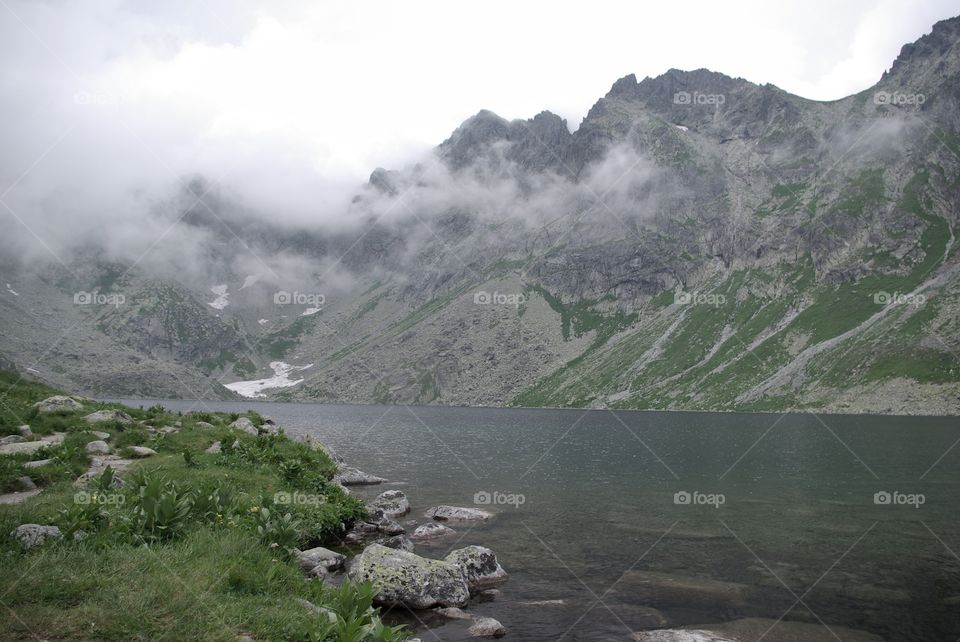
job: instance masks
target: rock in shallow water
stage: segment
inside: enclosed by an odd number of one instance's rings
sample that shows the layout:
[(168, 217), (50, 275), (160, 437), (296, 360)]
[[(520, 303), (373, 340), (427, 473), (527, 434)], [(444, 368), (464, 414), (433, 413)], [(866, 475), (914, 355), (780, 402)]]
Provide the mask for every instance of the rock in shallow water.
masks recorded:
[(371, 505), (382, 510), (387, 517), (394, 518), (404, 515), (410, 511), (410, 504), (408, 499), (402, 491), (396, 490), (389, 490), (380, 494), (376, 499), (371, 502)]
[(333, 481), (345, 486), (358, 485), (373, 485), (383, 483), (386, 479), (366, 473), (350, 466), (340, 466), (335, 475)]
[(311, 572), (319, 566), (326, 571), (331, 572), (342, 568), (347, 557), (343, 555), (322, 547), (316, 547), (311, 549), (296, 552), (296, 556), (301, 569), (307, 572)]
[(441, 524), (433, 523), (422, 525), (415, 530), (411, 536), (412, 540), (426, 540), (433, 539), (453, 534), (457, 531)]
[(698, 625), (689, 629), (672, 629), (638, 632), (632, 633), (632, 639), (638, 642), (737, 642), (761, 639), (779, 642), (833, 642), (838, 639), (848, 642), (883, 642), (881, 638), (872, 634), (832, 624), (828, 626), (791, 621), (760, 618), (745, 618), (713, 625)]
[(445, 505), (441, 505), (430, 509), (424, 514), (428, 517), (440, 521), (466, 521), (485, 520), (493, 517), (492, 513), (480, 509), (464, 507), (458, 507)]
[(472, 592), (480, 591), (500, 584), (508, 580), (508, 574), (498, 562), (495, 554), (491, 549), (480, 546), (474, 545), (455, 550), (445, 556), (445, 561), (461, 569)]
[(469, 599), (469, 587), (460, 569), (444, 561), (428, 559), (400, 550), (388, 548), (378, 544), (373, 544), (365, 549), (362, 554), (355, 558), (350, 570), (350, 577), (356, 581), (369, 581), (373, 584), (376, 603), (389, 606), (402, 605), (417, 609), (426, 609), (434, 606), (463, 607)]
[(482, 617), (475, 620), (473, 624), (468, 630), (469, 634), (475, 637), (503, 637), (507, 632), (506, 628), (497, 620), (489, 617)]

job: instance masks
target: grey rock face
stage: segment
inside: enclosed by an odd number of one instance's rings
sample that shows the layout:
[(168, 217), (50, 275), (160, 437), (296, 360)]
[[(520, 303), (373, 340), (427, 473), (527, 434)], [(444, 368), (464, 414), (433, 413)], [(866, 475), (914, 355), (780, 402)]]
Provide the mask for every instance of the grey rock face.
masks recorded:
[(17, 527), (10, 535), (17, 539), (23, 547), (27, 549), (44, 544), (48, 540), (62, 539), (62, 534), (59, 528), (52, 525), (24, 524)]
[(402, 605), (416, 609), (424, 609), (436, 606), (451, 607), (463, 607), (469, 599), (469, 586), (458, 568), (446, 562), (424, 558), (404, 551), (373, 544), (365, 549), (353, 562), (349, 574), (356, 581), (369, 581), (373, 584), (376, 603), (384, 605)]

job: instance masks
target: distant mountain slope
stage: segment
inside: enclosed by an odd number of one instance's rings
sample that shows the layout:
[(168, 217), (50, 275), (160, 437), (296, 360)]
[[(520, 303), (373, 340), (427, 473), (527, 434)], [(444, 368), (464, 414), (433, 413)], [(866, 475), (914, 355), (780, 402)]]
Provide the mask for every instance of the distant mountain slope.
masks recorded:
[[(237, 234), (228, 234), (198, 211), (183, 223), (218, 234), (211, 258), (243, 254), (298, 257), (319, 267), (299, 269), (297, 282), (266, 271), (253, 275), (228, 270), (206, 281), (134, 268), (117, 286), (131, 304), (97, 311), (95, 323), (54, 343), (79, 311), (63, 299), (78, 286), (51, 267), (44, 273), (11, 263), (0, 279), (32, 292), (29, 302), (0, 290), (1, 354), (25, 368), (53, 345), (36, 370), (55, 384), (103, 393), (228, 396), (219, 382), (270, 377), (272, 360), (306, 366), (303, 382), (273, 393), (279, 399), (363, 402), (702, 409), (816, 409), (871, 412), (959, 413), (960, 393), (957, 233), (960, 187), (960, 19), (954, 17), (904, 49), (875, 87), (835, 102), (817, 102), (706, 70), (668, 72), (656, 78), (618, 80), (572, 134), (563, 120), (546, 111), (528, 120), (508, 121), (486, 110), (470, 118), (419, 164), (400, 170), (376, 169), (349, 207), (350, 226), (338, 231), (284, 230), (235, 214)], [(86, 262), (91, 281), (109, 272)], [(225, 306), (210, 306), (223, 283)], [(278, 293), (290, 294), (292, 302), (275, 303)]]

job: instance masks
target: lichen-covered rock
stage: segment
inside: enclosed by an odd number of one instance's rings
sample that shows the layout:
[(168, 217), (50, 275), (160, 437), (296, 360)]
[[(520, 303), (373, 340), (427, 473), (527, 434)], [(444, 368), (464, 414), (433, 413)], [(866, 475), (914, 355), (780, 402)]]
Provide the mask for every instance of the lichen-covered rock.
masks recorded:
[(105, 441), (99, 440), (95, 440), (86, 444), (85, 451), (89, 454), (95, 455), (100, 454), (109, 454), (111, 450), (109, 445)]
[(48, 398), (34, 404), (40, 414), (57, 413), (76, 412), (82, 410), (83, 406), (75, 400), (66, 396), (57, 395)]
[(133, 423), (133, 418), (125, 412), (115, 409), (100, 410), (85, 416), (84, 420), (89, 423), (93, 424), (105, 422), (117, 422), (123, 424), (128, 424)]
[(12, 537), (16, 538), (23, 547), (28, 549), (42, 544), (49, 540), (58, 539), (62, 539), (62, 533), (58, 527), (51, 525), (27, 524), (22, 524), (15, 529), (11, 534)]
[(375, 594), (374, 599), (379, 605), (401, 605), (417, 609), (424, 609), (436, 606), (451, 607), (463, 607), (469, 599), (469, 587), (460, 569), (444, 561), (424, 558), (408, 552), (390, 548), (377, 544), (371, 544), (353, 562), (350, 572), (351, 579), (361, 582), (368, 581), (372, 583)]
[(507, 629), (496, 619), (488, 617), (482, 617), (476, 619), (468, 630), (469, 634), (475, 637), (501, 637), (507, 634)]
[(473, 545), (463, 548), (454, 550), (445, 557), (446, 561), (460, 568), (466, 578), (472, 592), (480, 591), (500, 584), (508, 580), (508, 574), (498, 562), (496, 555), (491, 549), (480, 546)]
[(441, 505), (430, 509), (424, 514), (428, 517), (440, 521), (464, 521), (485, 520), (493, 517), (492, 513), (480, 509), (464, 507), (458, 507), (445, 505)]
[(387, 517), (394, 518), (407, 514), (410, 510), (410, 503), (406, 496), (402, 491), (396, 490), (389, 490), (380, 494), (376, 499), (371, 502), (371, 505), (381, 509)]
[(250, 434), (255, 436), (259, 434), (258, 429), (248, 417), (241, 417), (229, 424), (229, 428)]
[(434, 539), (454, 534), (455, 530), (438, 523), (429, 523), (417, 527), (411, 536), (411, 539), (418, 541)]

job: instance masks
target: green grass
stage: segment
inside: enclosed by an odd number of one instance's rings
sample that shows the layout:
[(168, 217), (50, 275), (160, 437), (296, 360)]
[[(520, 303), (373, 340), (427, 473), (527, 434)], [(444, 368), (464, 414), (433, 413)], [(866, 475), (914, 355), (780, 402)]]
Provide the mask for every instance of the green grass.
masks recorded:
[[(261, 640), (402, 640), (406, 634), (383, 626), (371, 604), (371, 588), (347, 582), (339, 589), (326, 588), (321, 581), (306, 581), (291, 553), (293, 547), (333, 546), (366, 508), (330, 481), (336, 467), (325, 454), (279, 435), (252, 436), (227, 430), (237, 414), (203, 413), (183, 415), (160, 408), (125, 408), (137, 424), (97, 424), (120, 452), (132, 445), (147, 445), (159, 454), (137, 462), (122, 474), (124, 486), (116, 489), (106, 476), (94, 480), (88, 489), (79, 489), (72, 482), (87, 466), (81, 447), (93, 438), (81, 416), (96, 409), (120, 406), (84, 400), (84, 411), (57, 416), (37, 415), (31, 404), (57, 391), (0, 371), (0, 427), (6, 432), (26, 420), (39, 431), (66, 431), (64, 444), (41, 454), (66, 457), (64, 462), (30, 471), (44, 492), (18, 505), (0, 505), (0, 598), (6, 612), (0, 640), (41, 639), (78, 640), (185, 639), (234, 641), (242, 634)], [(21, 523), (57, 524), (65, 538), (26, 551), (8, 534)], [(295, 602), (301, 597), (333, 611), (335, 623)], [(11, 467), (21, 474), (23, 457), (0, 456), (0, 473)], [(314, 501), (283, 503), (280, 493), (309, 495)], [(220, 455), (203, 453), (215, 439), (225, 446)], [(148, 427), (177, 426), (180, 432), (152, 434)], [(263, 420), (255, 413), (245, 413), (257, 425)], [(200, 421), (215, 424), (213, 429), (197, 426)]]

